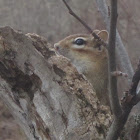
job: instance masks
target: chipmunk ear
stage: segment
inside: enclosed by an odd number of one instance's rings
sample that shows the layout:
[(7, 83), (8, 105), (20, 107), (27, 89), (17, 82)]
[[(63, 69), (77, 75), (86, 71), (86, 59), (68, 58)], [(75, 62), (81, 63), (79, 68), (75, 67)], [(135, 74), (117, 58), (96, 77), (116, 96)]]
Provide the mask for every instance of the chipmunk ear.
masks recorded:
[(105, 41), (107, 41), (109, 36), (108, 32), (105, 30), (101, 30), (101, 31), (97, 33), (98, 36)]

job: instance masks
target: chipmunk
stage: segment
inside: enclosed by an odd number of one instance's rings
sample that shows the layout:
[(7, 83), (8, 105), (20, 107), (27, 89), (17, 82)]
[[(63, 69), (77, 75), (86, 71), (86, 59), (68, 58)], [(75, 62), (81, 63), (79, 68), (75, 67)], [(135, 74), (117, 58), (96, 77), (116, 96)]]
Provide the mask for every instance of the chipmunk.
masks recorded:
[[(71, 35), (67, 37), (55, 44), (54, 43), (54, 47), (58, 53), (70, 59), (72, 63), (77, 69), (79, 72), (80, 73), (84, 74), (89, 81), (92, 85), (95, 90), (96, 93), (98, 98), (103, 105), (109, 105), (108, 88), (108, 56), (107, 49), (99, 43), (99, 41), (95, 39), (94, 38), (92, 35), (84, 34), (74, 34), (76, 35)], [(100, 30), (102, 31), (96, 30), (94, 31), (102, 40), (107, 41), (108, 39), (108, 32), (105, 30)]]

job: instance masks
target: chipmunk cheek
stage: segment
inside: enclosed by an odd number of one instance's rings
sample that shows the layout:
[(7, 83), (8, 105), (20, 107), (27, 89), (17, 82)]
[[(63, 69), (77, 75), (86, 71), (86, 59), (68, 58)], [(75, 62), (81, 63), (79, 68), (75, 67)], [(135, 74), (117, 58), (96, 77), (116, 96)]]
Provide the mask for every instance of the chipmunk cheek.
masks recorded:
[(65, 46), (63, 46), (56, 44), (55, 43), (54, 47), (57, 53), (61, 55), (66, 56), (66, 55), (69, 51), (69, 49)]

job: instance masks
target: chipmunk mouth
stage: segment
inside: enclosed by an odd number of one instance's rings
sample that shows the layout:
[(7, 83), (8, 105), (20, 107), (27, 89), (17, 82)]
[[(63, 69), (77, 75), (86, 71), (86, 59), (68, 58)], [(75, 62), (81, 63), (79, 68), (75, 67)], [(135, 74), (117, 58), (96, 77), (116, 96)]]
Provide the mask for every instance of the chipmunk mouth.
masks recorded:
[(55, 45), (54, 43), (54, 49), (57, 50), (59, 49), (59, 46), (57, 42)]
[(57, 43), (55, 45), (54, 43), (54, 48), (57, 54), (60, 55), (61, 55), (70, 59), (71, 59), (71, 56), (70, 51), (67, 47), (63, 46), (65, 47), (61, 46), (59, 45), (61, 44)]
[(60, 54), (59, 49), (60, 51), (60, 46), (56, 43), (55, 45), (54, 43), (54, 48), (57, 54)]
[(66, 50), (58, 44), (56, 44), (58, 43), (54, 44), (54, 48), (57, 54), (65, 56), (65, 54)]

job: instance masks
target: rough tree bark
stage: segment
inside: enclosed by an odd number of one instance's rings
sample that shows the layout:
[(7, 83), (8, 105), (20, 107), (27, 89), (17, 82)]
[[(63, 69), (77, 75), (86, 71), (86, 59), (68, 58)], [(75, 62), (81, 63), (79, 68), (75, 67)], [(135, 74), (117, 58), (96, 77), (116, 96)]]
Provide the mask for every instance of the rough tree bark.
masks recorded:
[(51, 46), (46, 39), (35, 34), (27, 34), (25, 35), (20, 32), (14, 30), (9, 27), (0, 28), (0, 97), (7, 106), (10, 111), (18, 122), (21, 127), (24, 131), (26, 135), (29, 140), (99, 140), (104, 139), (104, 138), (109, 127), (111, 121), (111, 117), (110, 112), (108, 107), (100, 105), (95, 93), (92, 89), (91, 86), (85, 78), (85, 77), (77, 72), (76, 68), (72, 66), (70, 62), (65, 58), (61, 56), (57, 56)]

